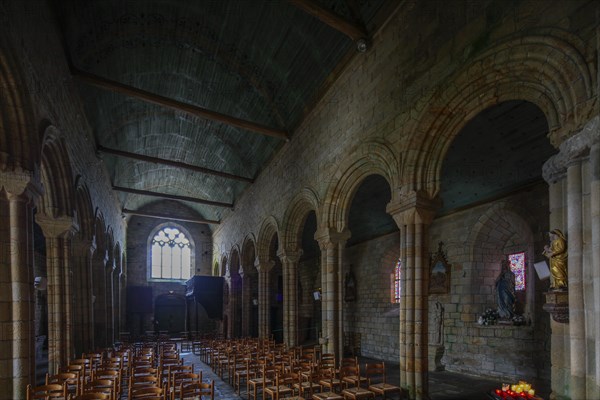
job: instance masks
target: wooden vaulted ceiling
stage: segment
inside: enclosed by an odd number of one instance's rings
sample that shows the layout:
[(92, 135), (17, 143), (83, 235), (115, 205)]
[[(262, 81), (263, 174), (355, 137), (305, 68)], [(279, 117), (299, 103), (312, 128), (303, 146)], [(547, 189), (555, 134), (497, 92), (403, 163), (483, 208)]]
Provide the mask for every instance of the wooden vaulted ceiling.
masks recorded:
[(115, 0), (82, 1), (78, 0), (55, 0), (54, 6), (58, 28), (64, 40), (65, 55), (77, 80), (100, 155), (103, 159), (124, 211), (143, 215), (144, 206), (162, 197), (184, 202), (197, 211), (204, 221), (218, 223), (223, 207), (232, 207), (241, 194), (260, 173), (273, 155), (288, 140), (292, 140), (295, 129), (343, 64), (351, 57), (360, 55), (356, 47), (368, 45), (368, 37), (399, 2), (392, 0)]

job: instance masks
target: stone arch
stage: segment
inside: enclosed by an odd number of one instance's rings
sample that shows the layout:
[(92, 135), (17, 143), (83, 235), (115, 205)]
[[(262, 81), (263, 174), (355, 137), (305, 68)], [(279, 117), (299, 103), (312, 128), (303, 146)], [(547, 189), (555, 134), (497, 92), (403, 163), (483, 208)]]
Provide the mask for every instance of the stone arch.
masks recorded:
[[(241, 267), (241, 253), (239, 245), (235, 244), (237, 245), (233, 245), (229, 252), (229, 256), (230, 264), (232, 264), (236, 259), (238, 263), (239, 264), (238, 269), (234, 271), (236, 273), (234, 274), (239, 274)], [(230, 268), (230, 273), (232, 273), (231, 269)]]
[[(500, 273), (500, 262), (507, 248), (513, 250), (518, 243), (519, 250), (524, 250), (526, 254), (526, 260), (534, 260), (534, 248), (535, 238), (531, 227), (536, 223), (529, 218), (530, 214), (511, 203), (502, 201), (493, 205), (482, 214), (472, 228), (465, 243), (467, 264), (463, 265), (463, 270), (469, 275), (467, 280), (468, 284), (465, 293), (470, 291), (478, 296), (482, 293), (474, 293), (483, 286)], [(533, 301), (533, 286), (534, 280), (530, 278), (527, 290), (527, 302)], [(486, 271), (490, 271), (490, 266), (494, 266), (498, 269), (493, 271), (493, 276), (485, 276)], [(531, 312), (531, 304), (525, 304), (525, 312)], [(494, 299), (488, 299), (489, 303)]]
[(257, 271), (254, 269), (254, 265), (256, 258), (256, 237), (252, 234), (248, 234), (244, 239), (240, 255), (241, 264), (241, 268), (243, 268), (245, 273), (252, 273)]
[[(318, 196), (311, 188), (303, 188), (293, 199), (285, 213), (283, 223), (282, 245), (284, 249), (295, 251), (301, 248), (301, 240), (302, 230), (307, 217), (310, 212), (314, 211), (318, 218), (319, 202)], [(317, 227), (319, 224), (319, 220), (317, 220)]]
[[(273, 216), (268, 216), (263, 222), (260, 229), (257, 244), (257, 256), (259, 259), (267, 261), (270, 256), (270, 246), (274, 235), (277, 235), (279, 241), (281, 240), (279, 227), (277, 221)], [(277, 247), (281, 248), (281, 244), (279, 242)]]
[(35, 167), (39, 160), (38, 154), (39, 144), (35, 129), (32, 123), (34, 114), (31, 100), (28, 95), (26, 80), (20, 72), (24, 70), (20, 66), (5, 37), (0, 41), (0, 86), (0, 92), (0, 170), (17, 170), (22, 169), (35, 172)]
[(400, 184), (399, 161), (388, 143), (381, 141), (369, 141), (348, 152), (352, 155), (342, 162), (332, 178), (332, 183), (329, 187), (323, 203), (321, 222), (321, 227), (333, 227), (342, 233), (347, 226), (347, 219), (351, 203), (355, 192), (365, 178), (370, 175), (377, 174), (385, 178), (391, 188), (393, 202), (398, 191)]
[(43, 130), (43, 141), (41, 155), (41, 178), (44, 188), (44, 193), (41, 199), (40, 204), (41, 212), (49, 217), (73, 216), (75, 208), (74, 201), (75, 197), (73, 191), (73, 176), (71, 168), (71, 164), (64, 141), (59, 132), (54, 126), (48, 124)]
[(92, 241), (94, 237), (94, 216), (90, 192), (86, 184), (81, 183), (81, 176), (78, 176), (75, 185), (75, 206), (77, 221), (79, 228), (79, 237), (84, 240)]
[(478, 56), (465, 68), (461, 68), (454, 78), (420, 101), (424, 110), (415, 121), (415, 126), (406, 128), (413, 133), (403, 165), (403, 183), (407, 190), (426, 191), (432, 199), (439, 192), (442, 163), (449, 146), (465, 124), (477, 114), (487, 108), (504, 101), (515, 100), (526, 100), (538, 106), (545, 113), (550, 129), (550, 137), (555, 147), (585, 121), (590, 111), (590, 99), (593, 93), (593, 78), (580, 43), (575, 45), (576, 39), (553, 30), (524, 37), (508, 38), (499, 42)]

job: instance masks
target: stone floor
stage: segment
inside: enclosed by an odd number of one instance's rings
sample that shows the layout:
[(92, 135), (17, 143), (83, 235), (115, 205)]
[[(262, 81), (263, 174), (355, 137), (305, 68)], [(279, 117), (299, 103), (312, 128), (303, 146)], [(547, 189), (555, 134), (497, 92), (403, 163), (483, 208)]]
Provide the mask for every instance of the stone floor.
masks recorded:
[[(430, 380), (429, 390), (431, 400), (482, 400), (487, 398), (486, 393), (493, 389), (500, 387), (501, 383), (499, 380), (491, 379), (485, 379), (462, 374), (443, 371), (439, 372), (431, 372), (429, 376)], [(191, 353), (182, 353), (185, 364), (194, 364), (195, 368), (203, 371), (203, 379), (215, 379), (215, 399), (238, 399), (247, 400), (248, 398), (244, 390), (239, 397), (228, 383), (221, 380), (217, 375), (213, 373), (209, 366), (200, 361), (199, 357)], [(386, 376), (389, 383), (398, 385), (399, 381), (399, 369), (398, 365), (386, 363)], [(358, 358), (361, 365), (372, 360), (364, 358)], [(546, 399), (547, 393), (542, 390), (538, 390), (544, 399)]]

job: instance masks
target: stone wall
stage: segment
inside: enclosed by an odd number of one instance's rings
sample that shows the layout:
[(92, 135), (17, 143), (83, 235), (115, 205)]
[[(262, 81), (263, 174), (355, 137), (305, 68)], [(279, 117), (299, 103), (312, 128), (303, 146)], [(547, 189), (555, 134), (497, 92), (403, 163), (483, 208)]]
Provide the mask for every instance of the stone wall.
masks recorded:
[(399, 254), (399, 232), (391, 234), (352, 246), (345, 249), (347, 264), (344, 268), (346, 272), (352, 271), (356, 282), (356, 300), (344, 303), (344, 331), (348, 334), (353, 334), (356, 339), (360, 338), (360, 345), (350, 343), (348, 336), (346, 345), (360, 347), (360, 355), (376, 359), (397, 363), (399, 358), (398, 340), (399, 322), (398, 305), (392, 302), (391, 276), (398, 260)]
[[(134, 216), (128, 222), (127, 254), (128, 258), (128, 286), (148, 286), (152, 287), (153, 304), (159, 296), (166, 296), (171, 291), (178, 296), (185, 296), (185, 284), (178, 282), (148, 282), (148, 257), (149, 251), (148, 244), (149, 236), (156, 227), (170, 221), (154, 218), (149, 218)], [(176, 222), (189, 232), (195, 246), (193, 257), (195, 261), (194, 271), (196, 275), (212, 275), (212, 245), (210, 228), (205, 224), (198, 224), (186, 222)], [(143, 211), (163, 214), (169, 212), (183, 217), (198, 218), (195, 212), (178, 202), (170, 201), (161, 201), (147, 206)], [(138, 314), (127, 319), (129, 324), (128, 329), (134, 335), (153, 330), (153, 314), (147, 313), (140, 318)], [(200, 306), (197, 312), (201, 322), (198, 324), (204, 331), (206, 327), (215, 327), (214, 321), (210, 321)], [(192, 322), (195, 322), (195, 314)]]
[[(540, 281), (533, 269), (533, 263), (543, 259), (542, 252), (548, 229), (547, 187), (544, 183), (526, 191), (492, 202), (436, 219), (430, 229), (430, 243), (442, 242), (451, 268), (451, 293), (430, 295), (429, 304), (430, 345), (436, 343), (435, 314), (437, 301), (444, 306), (443, 331), (443, 343), (445, 350), (442, 362), (447, 370), (511, 379), (540, 379), (547, 388), (550, 375), (550, 360), (549, 341), (550, 335), (549, 314), (542, 310), (542, 293), (548, 289), (548, 280)], [(477, 324), (478, 317), (488, 308), (496, 309), (495, 282), (500, 272), (500, 261), (506, 254), (525, 250), (528, 267), (526, 278), (527, 289), (520, 307), (526, 320), (527, 326), (507, 326), (503, 325), (481, 326)]]

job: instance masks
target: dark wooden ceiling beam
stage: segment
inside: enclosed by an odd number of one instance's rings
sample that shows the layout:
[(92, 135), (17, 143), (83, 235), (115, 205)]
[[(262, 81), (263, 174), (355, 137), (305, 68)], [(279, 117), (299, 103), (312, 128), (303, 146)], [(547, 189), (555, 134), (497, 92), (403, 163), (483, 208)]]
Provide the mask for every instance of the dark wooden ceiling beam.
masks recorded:
[(160, 219), (164, 219), (183, 222), (187, 222), (201, 224), (220, 224), (220, 221), (206, 219), (196, 218), (190, 218), (178, 217), (166, 214), (144, 212), (131, 210), (127, 209), (122, 209), (122, 213), (137, 216), (153, 218)]
[(209, 205), (226, 208), (233, 208), (233, 204), (209, 200), (201, 199), (185, 196), (168, 194), (136, 189), (121, 187), (117, 186), (113, 186), (113, 190), (128, 193), (169, 199), (176, 200), (187, 201), (196, 203)]
[(324, 8), (312, 0), (289, 0), (290, 3), (309, 14), (312, 15), (331, 27), (351, 38), (352, 40), (357, 41), (361, 39), (368, 40), (368, 34), (364, 28), (364, 27), (346, 20), (342, 17)]
[(120, 150), (107, 148), (97, 144), (97, 150), (102, 153), (109, 154), (121, 157), (124, 157), (156, 164), (161, 164), (189, 170), (196, 172), (217, 176), (229, 179), (252, 183), (253, 183), (255, 179), (242, 176), (231, 174), (224, 172), (210, 169), (185, 163), (176, 161), (158, 158)]
[(71, 67), (71, 73), (74, 78), (82, 82), (102, 89), (121, 94), (154, 104), (190, 114), (201, 118), (220, 122), (228, 125), (280, 139), (289, 140), (288, 133), (284, 130), (269, 127), (256, 123), (213, 111), (197, 106), (179, 101), (114, 81)]

